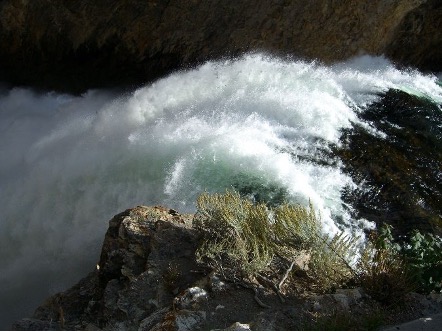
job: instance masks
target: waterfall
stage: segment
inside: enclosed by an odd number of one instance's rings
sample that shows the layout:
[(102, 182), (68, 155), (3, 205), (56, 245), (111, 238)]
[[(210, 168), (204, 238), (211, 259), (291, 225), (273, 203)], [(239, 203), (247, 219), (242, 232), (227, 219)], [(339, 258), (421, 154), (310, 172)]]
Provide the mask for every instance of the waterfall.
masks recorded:
[(375, 227), (373, 220), (357, 216), (354, 206), (341, 199), (344, 190), (368, 190), (343, 170), (343, 161), (332, 151), (342, 146), (342, 132), (358, 126), (374, 137), (386, 140), (389, 135), (360, 116), (368, 106), (380, 100), (381, 94), (394, 89), (426, 99), (440, 108), (442, 101), (442, 89), (436, 76), (397, 69), (384, 57), (361, 57), (331, 66), (294, 60), (284, 60), (260, 54), (250, 54), (236, 60), (208, 62), (194, 69), (180, 71), (129, 93), (118, 94), (100, 90), (89, 91), (81, 96), (52, 93), (41, 94), (25, 88), (15, 88), (0, 92), (0, 211), (0, 242), (1, 322), (25, 316), (47, 296), (68, 287), (94, 268), (109, 219), (118, 212), (137, 205), (164, 205), (182, 212), (194, 212), (196, 197), (203, 191), (220, 192), (233, 188), (252, 199), (272, 204), (288, 201), (306, 205), (310, 201), (321, 217), (324, 232), (334, 233), (340, 230), (363, 237), (365, 230)]

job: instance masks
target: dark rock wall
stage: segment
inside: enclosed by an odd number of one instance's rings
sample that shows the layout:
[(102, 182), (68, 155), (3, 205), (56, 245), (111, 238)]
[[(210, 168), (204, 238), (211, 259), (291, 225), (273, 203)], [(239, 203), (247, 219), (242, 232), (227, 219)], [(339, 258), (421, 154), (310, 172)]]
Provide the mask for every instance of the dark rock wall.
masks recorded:
[[(361, 54), (387, 54), (393, 59), (409, 65), (431, 69), (440, 69), (442, 47), (440, 28), (442, 14), (438, 0), (376, 0), (364, 1), (342, 0), (277, 0), (259, 1), (243, 0), (233, 1), (211, 0), (76, 0), (2, 0), (0, 4), (0, 79), (15, 84), (24, 84), (48, 88), (77, 91), (92, 87), (144, 83), (175, 69), (195, 64), (208, 59), (241, 54), (245, 51), (257, 50), (330, 62)], [(425, 42), (420, 41), (425, 35)]]
[(386, 49), (386, 54), (393, 59), (404, 65), (417, 66), (422, 70), (435, 71), (442, 71), (442, 0), (432, 0), (406, 15), (403, 21), (396, 32), (395, 37)]

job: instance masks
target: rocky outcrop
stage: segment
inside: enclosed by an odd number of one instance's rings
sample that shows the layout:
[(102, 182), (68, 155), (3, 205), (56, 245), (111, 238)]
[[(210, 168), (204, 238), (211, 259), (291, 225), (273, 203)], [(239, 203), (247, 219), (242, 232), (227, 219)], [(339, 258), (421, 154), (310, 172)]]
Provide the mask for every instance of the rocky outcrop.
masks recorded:
[[(334, 294), (317, 295), (301, 293), (292, 287), (285, 289), (283, 294), (275, 293), (271, 287), (267, 288), (253, 281), (233, 283), (224, 279), (219, 275), (196, 262), (195, 251), (200, 239), (192, 225), (192, 215), (182, 215), (173, 210), (157, 207), (140, 206), (117, 215), (111, 220), (104, 241), (100, 260), (95, 270), (70, 289), (49, 298), (36, 310), (33, 316), (16, 322), (13, 326), (14, 330), (209, 330), (217, 329), (238, 330), (287, 330), (312, 329), (319, 315), (332, 316), (339, 312), (345, 314), (353, 325), (352, 317), (357, 317), (359, 327), (361, 320), (374, 318), (366, 315), (374, 310), (375, 303), (360, 289), (337, 290)], [(415, 293), (413, 300), (415, 307), (411, 312), (407, 306), (400, 307), (400, 316), (395, 316), (394, 324), (442, 310), (442, 298), (433, 293), (433, 299)], [(335, 326), (340, 330), (349, 326)]]
[[(197, 243), (195, 234), (189, 227), (189, 216), (179, 214), (174, 211), (158, 207), (138, 207), (116, 215), (109, 223), (109, 227), (104, 240), (100, 260), (95, 270), (68, 291), (53, 296), (37, 309), (32, 319), (25, 319), (15, 325), (15, 329), (91, 329), (130, 330), (137, 329), (141, 324), (145, 326), (156, 323), (164, 316), (178, 293), (186, 289), (202, 276), (204, 271), (199, 271), (194, 258), (195, 247)], [(145, 320), (149, 317), (150, 321)]]
[(282, 0), (260, 1), (243, 0), (226, 2), (217, 0), (175, 0), (165, 1), (143, 0), (72, 1), (62, 0), (5, 0), (0, 3), (0, 79), (15, 84), (22, 84), (74, 91), (80, 91), (92, 87), (144, 83), (175, 69), (193, 65), (208, 59), (237, 55), (247, 51), (257, 50), (330, 62), (361, 54), (386, 54), (401, 63), (434, 70), (441, 70), (442, 31), (440, 27), (442, 15), (439, 0), (380, 0), (366, 1)]

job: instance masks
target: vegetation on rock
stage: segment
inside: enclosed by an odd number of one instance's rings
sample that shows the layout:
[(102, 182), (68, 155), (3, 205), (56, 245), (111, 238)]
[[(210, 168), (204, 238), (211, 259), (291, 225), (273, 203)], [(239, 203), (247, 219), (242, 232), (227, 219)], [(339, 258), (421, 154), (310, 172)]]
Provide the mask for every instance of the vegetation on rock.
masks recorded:
[[(413, 234), (408, 245), (393, 240), (390, 227), (383, 227), (369, 239), (367, 246), (360, 253), (355, 239), (339, 234), (333, 238), (322, 234), (319, 219), (311, 205), (305, 208), (298, 205), (287, 204), (271, 207), (242, 198), (239, 193), (230, 191), (223, 194), (204, 194), (199, 197), (197, 215), (183, 215), (168, 208), (139, 206), (122, 212), (110, 220), (98, 267), (75, 286), (46, 300), (31, 317), (14, 323), (13, 330), (121, 330), (222, 330), (239, 324), (258, 330), (335, 329), (339, 330), (372, 329), (421, 317), (424, 311), (431, 314), (441, 309), (440, 296), (411, 294), (397, 306), (392, 306), (390, 299), (395, 299), (408, 289), (399, 285), (416, 285), (417, 280), (435, 281), (440, 263), (440, 239), (429, 235)], [(346, 285), (350, 287), (346, 289), (332, 289)], [(423, 272), (418, 275), (414, 273), (414, 268)], [(366, 289), (354, 288), (358, 283)], [(394, 285), (386, 288), (378, 285)], [(317, 291), (327, 292), (319, 295)]]
[[(271, 209), (262, 203), (255, 204), (234, 191), (226, 191), (225, 195), (204, 193), (198, 198), (194, 226), (202, 235), (202, 242), (196, 254), (198, 261), (215, 269), (227, 279), (235, 281), (258, 279), (270, 280), (273, 272), (278, 270), (280, 282), (274, 288), (279, 289), (294, 265), (298, 270), (304, 270), (304, 277), (316, 285), (316, 290), (325, 292), (348, 285), (360, 285), (374, 299), (385, 304), (399, 301), (412, 290), (429, 291), (440, 290), (442, 253), (441, 248), (442, 243), (441, 239), (429, 234), (423, 235), (416, 231), (411, 237), (409, 243), (394, 241), (391, 231), (391, 226), (382, 226), (377, 233), (372, 233), (364, 247), (358, 244), (360, 239), (347, 235), (342, 232), (332, 236), (322, 233), (319, 219), (311, 205), (307, 208), (297, 205), (285, 203)], [(308, 254), (308, 268), (302, 268), (297, 262), (297, 257), (302, 254)]]

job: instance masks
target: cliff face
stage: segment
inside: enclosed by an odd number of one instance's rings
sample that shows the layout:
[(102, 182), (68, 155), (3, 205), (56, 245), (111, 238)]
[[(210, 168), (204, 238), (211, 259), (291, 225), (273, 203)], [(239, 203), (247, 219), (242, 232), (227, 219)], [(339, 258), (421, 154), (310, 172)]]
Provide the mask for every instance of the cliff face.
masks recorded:
[(277, 0), (256, 2), (249, 0), (230, 2), (215, 0), (172, 0), (168, 1), (140, 0), (99, 0), (95, 1), (39, 0), (5, 0), (0, 3), (0, 63), (1, 79), (16, 84), (27, 84), (58, 89), (81, 90), (89, 87), (146, 82), (175, 69), (222, 56), (237, 55), (245, 51), (262, 50), (331, 62), (362, 54), (386, 54), (403, 63), (427, 69), (440, 70), (442, 42), (440, 25), (442, 14), (437, 0), (375, 0), (371, 1)]
[(386, 48), (385, 53), (400, 63), (406, 65), (419, 66), (420, 69), (427, 70), (442, 71), (442, 36), (440, 32), (442, 31), (442, 1), (428, 1), (427, 3), (408, 13), (404, 18), (401, 24), (396, 31), (395, 37)]
[[(19, 320), (12, 326), (14, 330), (218, 330), (313, 330), (320, 316), (336, 318), (346, 314), (358, 318), (353, 323), (349, 317), (348, 325), (336, 325), (337, 329), (353, 329), (357, 326), (367, 329), (380, 326), (364, 325), (364, 318), (369, 324), (370, 313), (385, 311), (387, 319), (377, 322), (377, 324), (395, 323), (442, 311), (442, 297), (436, 294), (429, 296), (410, 294), (409, 303), (402, 306), (396, 311), (384, 307), (380, 308), (362, 289), (339, 289), (333, 294), (316, 295), (304, 290), (285, 285), (277, 292), (273, 283), (264, 277), (234, 282), (223, 278), (222, 273), (210, 270), (204, 265), (196, 263), (195, 251), (201, 239), (192, 225), (192, 216), (180, 214), (173, 210), (160, 207), (139, 206), (122, 212), (110, 220), (97, 268), (73, 287), (49, 298), (36, 310), (32, 317)], [(298, 277), (304, 273), (301, 269), (291, 272)], [(324, 321), (323, 326), (330, 327), (331, 322)]]

